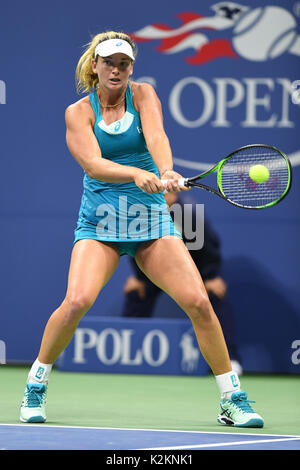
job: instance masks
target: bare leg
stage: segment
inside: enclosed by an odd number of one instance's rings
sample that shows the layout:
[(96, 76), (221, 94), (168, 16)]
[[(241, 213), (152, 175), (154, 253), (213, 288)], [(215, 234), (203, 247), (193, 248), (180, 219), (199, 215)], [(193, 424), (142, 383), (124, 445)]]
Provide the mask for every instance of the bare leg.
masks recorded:
[(119, 255), (116, 249), (108, 244), (102, 243), (95, 240), (85, 239), (77, 242), (74, 246), (71, 258), (68, 281), (68, 286), (66, 296), (63, 302), (51, 316), (46, 326), (42, 340), (38, 358), (41, 363), (48, 364), (52, 364), (66, 347), (70, 342), (80, 320), (91, 307), (95, 301), (101, 289), (108, 281), (117, 267), (119, 260)]
[(219, 375), (231, 371), (231, 365), (221, 326), (213, 310), (199, 272), (182, 240), (175, 237), (164, 237), (141, 246), (137, 253), (136, 260), (141, 270), (148, 276), (151, 281), (167, 293), (187, 314), (192, 322), (200, 349), (205, 359), (211, 368), (214, 375)]

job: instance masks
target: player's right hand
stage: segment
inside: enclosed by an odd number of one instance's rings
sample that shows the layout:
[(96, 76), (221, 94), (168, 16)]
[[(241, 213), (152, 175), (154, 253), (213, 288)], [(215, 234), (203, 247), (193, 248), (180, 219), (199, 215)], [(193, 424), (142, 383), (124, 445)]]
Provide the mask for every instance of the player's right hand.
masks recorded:
[(164, 191), (164, 187), (161, 181), (154, 173), (143, 170), (138, 170), (135, 175), (134, 180), (135, 184), (143, 191), (147, 193), (157, 193), (162, 192)]

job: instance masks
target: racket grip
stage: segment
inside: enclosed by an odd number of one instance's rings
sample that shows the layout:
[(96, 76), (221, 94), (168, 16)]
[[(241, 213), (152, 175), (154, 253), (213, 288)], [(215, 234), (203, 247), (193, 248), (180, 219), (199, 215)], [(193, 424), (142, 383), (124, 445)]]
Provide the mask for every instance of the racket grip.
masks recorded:
[[(180, 187), (184, 187), (185, 185), (186, 180), (187, 182), (187, 178), (180, 178), (178, 181), (178, 186)], [(164, 186), (166, 186), (169, 181), (172, 181), (168, 179), (162, 179), (161, 181)], [(169, 192), (165, 189), (163, 192), (163, 194), (165, 194)]]

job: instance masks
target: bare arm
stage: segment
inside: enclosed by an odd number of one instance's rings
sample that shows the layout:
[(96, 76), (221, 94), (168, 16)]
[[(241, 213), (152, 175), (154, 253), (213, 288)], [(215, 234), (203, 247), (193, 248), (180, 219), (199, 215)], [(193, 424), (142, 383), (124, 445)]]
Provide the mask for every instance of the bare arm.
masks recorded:
[(169, 140), (164, 130), (161, 105), (160, 101), (151, 85), (147, 84), (140, 84), (136, 86), (135, 97), (135, 103), (140, 114), (141, 121), (144, 135), (148, 149), (162, 176), (164, 171), (173, 169), (172, 153), (171, 150)]
[(177, 180), (182, 177), (178, 173), (173, 171), (173, 164), (172, 153), (169, 141), (164, 129), (161, 105), (160, 101), (155, 91), (151, 85), (144, 83), (135, 85), (134, 103), (138, 111), (139, 111), (144, 135), (148, 149), (160, 173), (160, 176), (166, 179), (174, 179), (174, 183), (168, 185), (167, 187), (168, 191), (178, 191)]
[(93, 132), (91, 118), (86, 103), (82, 101), (69, 106), (66, 110), (65, 114), (66, 126), (66, 139), (69, 150), (76, 160), (91, 178), (107, 182), (133, 182), (136, 175), (139, 170), (137, 168), (120, 165), (103, 158), (96, 138)]

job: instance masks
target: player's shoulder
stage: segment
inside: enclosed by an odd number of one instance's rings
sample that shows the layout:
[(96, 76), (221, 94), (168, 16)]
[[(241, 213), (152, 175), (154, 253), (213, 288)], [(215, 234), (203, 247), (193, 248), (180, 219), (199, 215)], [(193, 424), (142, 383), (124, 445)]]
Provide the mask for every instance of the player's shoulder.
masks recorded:
[(132, 93), (140, 97), (146, 97), (157, 96), (155, 91), (154, 86), (149, 83), (145, 82), (134, 82), (130, 82)]
[(130, 83), (133, 96), (134, 104), (138, 107), (143, 103), (151, 101), (155, 101), (157, 102), (159, 101), (158, 97), (154, 88), (151, 84), (144, 82), (135, 82), (131, 81)]
[(66, 111), (67, 112), (71, 114), (89, 112), (91, 108), (90, 103), (89, 97), (87, 96), (84, 97), (71, 104), (67, 106)]
[(82, 98), (71, 104), (66, 107), (65, 113), (66, 121), (71, 123), (75, 120), (81, 119), (80, 120), (86, 119), (89, 120), (93, 118), (93, 112), (92, 108), (90, 104), (90, 101), (88, 96), (86, 96)]

